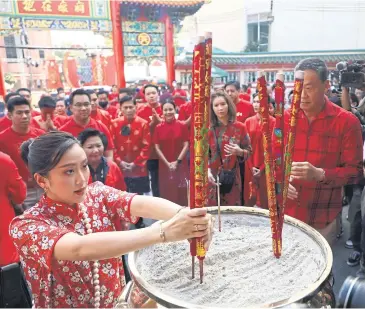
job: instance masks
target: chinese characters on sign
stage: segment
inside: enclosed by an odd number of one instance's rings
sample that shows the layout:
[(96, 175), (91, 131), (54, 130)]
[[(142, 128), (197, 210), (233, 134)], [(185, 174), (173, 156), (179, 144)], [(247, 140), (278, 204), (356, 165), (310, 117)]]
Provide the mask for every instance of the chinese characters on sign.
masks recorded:
[(68, 11), (68, 5), (66, 1), (67, 0), (62, 0), (60, 4), (58, 6), (58, 11), (62, 13), (67, 13)]
[(79, 0), (78, 0), (75, 6), (75, 12), (81, 13), (84, 14), (85, 12), (85, 5), (83, 1)]
[(26, 15), (47, 15), (45, 16), (59, 15), (81, 17), (88, 18), (86, 17), (91, 17), (91, 5), (89, 0), (41, 0), (37, 1), (33, 0), (22, 0), (17, 2), (17, 9), (18, 13)]
[(29, 12), (34, 12), (37, 10), (34, 7), (34, 2), (36, 1), (32, 0), (24, 0), (23, 2), (22, 0), (20, 4), (18, 1), (18, 5), (23, 5), (23, 7), (24, 11)]

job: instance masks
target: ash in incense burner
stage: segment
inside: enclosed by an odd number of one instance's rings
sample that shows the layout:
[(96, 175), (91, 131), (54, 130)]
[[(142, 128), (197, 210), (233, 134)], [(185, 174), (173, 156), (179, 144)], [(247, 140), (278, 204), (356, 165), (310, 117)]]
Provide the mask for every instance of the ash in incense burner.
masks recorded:
[[(328, 269), (328, 253), (321, 244), (311, 236), (294, 225), (285, 224), (283, 232), (283, 253), (280, 259), (275, 258), (272, 251), (272, 242), (269, 219), (263, 216), (255, 216), (248, 214), (226, 214), (222, 214), (222, 232), (215, 233), (213, 242), (204, 262), (205, 266), (205, 279), (203, 284), (199, 284), (199, 278), (191, 280), (191, 261), (188, 242), (183, 242), (172, 244), (157, 245), (140, 251), (135, 257), (135, 265), (140, 277), (155, 291), (162, 294), (157, 297), (161, 299), (165, 296), (172, 299), (177, 299), (185, 304), (192, 304), (187, 307), (233, 307), (268, 306), (285, 301), (313, 288)], [(329, 261), (332, 267), (332, 256)]]

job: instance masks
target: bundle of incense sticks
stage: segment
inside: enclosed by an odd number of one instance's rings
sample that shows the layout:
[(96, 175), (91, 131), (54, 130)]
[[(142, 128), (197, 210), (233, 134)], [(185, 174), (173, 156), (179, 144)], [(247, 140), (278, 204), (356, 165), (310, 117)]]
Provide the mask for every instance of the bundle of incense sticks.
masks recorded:
[[(284, 74), (279, 73), (276, 75), (275, 92), (275, 101), (276, 105), (275, 110), (275, 114), (276, 124), (274, 130), (273, 139), (273, 143), (275, 174), (275, 185), (276, 191), (277, 207), (278, 217), (281, 218), (281, 214), (283, 201), (283, 192), (284, 170), (284, 129), (284, 95), (285, 91), (284, 78)], [(279, 222), (278, 235), (280, 242), (280, 247), (282, 242), (280, 224)]]
[(281, 238), (281, 232), (283, 228), (284, 214), (286, 204), (290, 178), (292, 162), (293, 162), (293, 154), (295, 141), (298, 112), (300, 108), (301, 98), (302, 93), (303, 89), (304, 79), (304, 71), (297, 71), (295, 74), (295, 80), (294, 87), (293, 100), (291, 108), (291, 114), (290, 118), (289, 127), (288, 138), (284, 156), (284, 172), (283, 195), (283, 201), (281, 207), (279, 222), (279, 226), (280, 236)]
[(279, 240), (280, 242), (278, 231), (278, 213), (276, 196), (275, 185), (274, 170), (273, 166), (274, 160), (273, 162), (271, 135), (269, 121), (269, 109), (267, 87), (266, 80), (263, 72), (258, 72), (258, 76), (257, 87), (259, 95), (260, 105), (260, 112), (262, 124), (264, 157), (265, 173), (267, 186), (268, 198), (268, 202), (270, 217), (272, 236), (272, 246), (275, 257), (279, 258), (281, 254)]
[[(193, 72), (192, 95), (192, 103), (193, 107), (191, 127), (190, 152), (192, 165), (190, 168), (190, 208), (198, 208), (207, 206), (208, 194), (208, 166), (209, 144), (208, 138), (209, 124), (209, 113), (210, 95), (211, 79), (212, 37), (212, 33), (206, 33), (205, 36), (200, 36), (194, 49), (193, 58)], [(206, 253), (202, 239), (193, 239), (190, 245), (190, 250), (192, 258), (192, 279), (195, 275), (194, 272), (195, 256), (199, 258), (200, 278), (200, 283), (203, 283), (203, 263)]]

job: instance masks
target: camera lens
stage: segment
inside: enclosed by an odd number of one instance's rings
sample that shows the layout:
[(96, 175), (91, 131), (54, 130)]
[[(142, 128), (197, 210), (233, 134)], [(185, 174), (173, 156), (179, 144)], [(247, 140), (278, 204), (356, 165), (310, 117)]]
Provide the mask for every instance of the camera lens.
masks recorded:
[(339, 295), (337, 308), (365, 308), (365, 279), (361, 279), (357, 277), (348, 276), (341, 288)]

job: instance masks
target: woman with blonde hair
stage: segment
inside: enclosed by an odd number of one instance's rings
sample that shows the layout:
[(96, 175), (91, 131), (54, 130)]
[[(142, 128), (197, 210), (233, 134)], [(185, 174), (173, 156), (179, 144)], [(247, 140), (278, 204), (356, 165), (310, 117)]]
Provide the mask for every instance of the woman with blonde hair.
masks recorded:
[(240, 172), (238, 163), (246, 161), (252, 152), (251, 143), (245, 126), (243, 123), (236, 121), (236, 111), (235, 106), (230, 97), (224, 93), (216, 93), (212, 95), (210, 109), (210, 114), (211, 120), (209, 132), (209, 145), (210, 149), (209, 162), (209, 180), (211, 184), (209, 192), (209, 205), (217, 205), (217, 187), (216, 184), (218, 176), (220, 183), (220, 195), (221, 205), (232, 206), (241, 206), (242, 189)]

